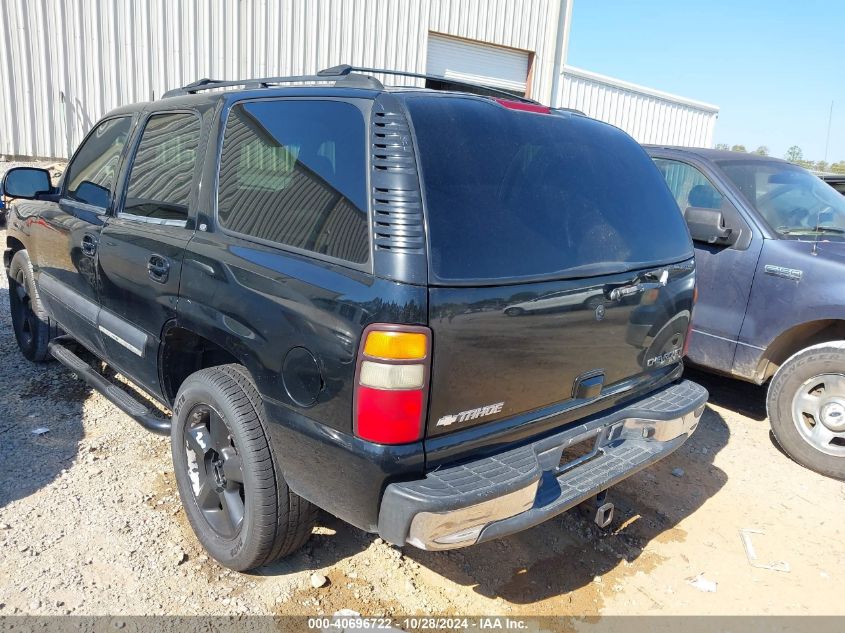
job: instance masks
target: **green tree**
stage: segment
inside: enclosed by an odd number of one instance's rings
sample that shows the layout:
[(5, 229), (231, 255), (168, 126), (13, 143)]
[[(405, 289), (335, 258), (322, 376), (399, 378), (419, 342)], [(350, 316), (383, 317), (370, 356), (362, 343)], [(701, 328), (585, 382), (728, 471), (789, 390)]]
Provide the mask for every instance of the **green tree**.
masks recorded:
[(830, 165), (830, 171), (836, 173), (845, 174), (845, 160), (836, 162)]
[(785, 155), (785, 159), (790, 162), (797, 163), (803, 160), (803, 151), (796, 145), (792, 145), (787, 151)]
[(736, 144), (731, 147), (731, 151), (736, 152), (747, 152), (747, 150), (745, 146), (741, 144)]
[(729, 145), (725, 143), (719, 143), (715, 145), (715, 149), (720, 150), (727, 150), (729, 149)]
[(830, 164), (823, 160), (815, 162), (813, 168), (820, 172), (828, 172), (830, 168)]
[(752, 153), (763, 156), (768, 156), (770, 152), (769, 148), (765, 145), (761, 145)]

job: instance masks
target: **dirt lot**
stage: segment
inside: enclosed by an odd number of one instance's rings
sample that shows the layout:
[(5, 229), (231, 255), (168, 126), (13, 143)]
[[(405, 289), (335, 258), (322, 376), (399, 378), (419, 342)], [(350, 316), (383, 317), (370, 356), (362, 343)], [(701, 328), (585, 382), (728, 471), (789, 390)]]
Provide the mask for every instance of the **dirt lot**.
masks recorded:
[[(618, 508), (612, 531), (603, 534), (575, 511), (509, 539), (448, 553), (425, 553), (409, 547), (401, 551), (326, 515), (304, 551), (249, 576), (226, 571), (204, 556), (189, 528), (177, 498), (167, 439), (150, 435), (55, 363), (32, 366), (17, 353), (9, 316), (5, 274), (0, 287), (0, 465), (0, 614), (329, 614), (346, 607), (367, 614), (499, 614), (508, 615), (691, 614), (845, 614), (841, 595), (845, 580), (845, 484), (816, 475), (791, 462), (773, 445), (765, 418), (763, 390), (736, 382), (697, 374), (713, 396), (698, 432), (683, 448), (661, 464), (634, 477), (610, 493)], [(751, 567), (739, 536), (741, 528), (755, 528), (754, 543), (760, 562), (787, 562), (790, 572)], [(688, 581), (699, 575), (715, 584), (715, 592), (704, 592)], [(314, 572), (329, 578), (326, 587), (313, 589), (310, 580)], [(40, 426), (50, 430), (40, 436), (32, 433)]]

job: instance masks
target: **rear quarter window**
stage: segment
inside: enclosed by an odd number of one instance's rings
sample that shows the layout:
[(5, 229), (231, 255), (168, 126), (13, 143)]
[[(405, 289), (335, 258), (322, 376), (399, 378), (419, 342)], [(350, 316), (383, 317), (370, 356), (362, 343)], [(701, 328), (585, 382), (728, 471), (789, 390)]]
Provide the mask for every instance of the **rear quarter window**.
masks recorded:
[(420, 160), (428, 221), (431, 277), (438, 282), (465, 281), (493, 282), (504, 279), (549, 278), (615, 271), (677, 261), (692, 256), (691, 243), (681, 214), (661, 175), (643, 149), (635, 141), (616, 128), (576, 115), (539, 114), (508, 109), (488, 99), (410, 96), (405, 100), (413, 123)]
[(348, 103), (324, 100), (264, 100), (233, 105), (227, 119), (220, 164), (218, 191), (218, 222), (223, 228), (246, 236), (359, 264), (369, 261), (369, 239), (366, 196), (366, 144), (364, 119), (359, 109)]

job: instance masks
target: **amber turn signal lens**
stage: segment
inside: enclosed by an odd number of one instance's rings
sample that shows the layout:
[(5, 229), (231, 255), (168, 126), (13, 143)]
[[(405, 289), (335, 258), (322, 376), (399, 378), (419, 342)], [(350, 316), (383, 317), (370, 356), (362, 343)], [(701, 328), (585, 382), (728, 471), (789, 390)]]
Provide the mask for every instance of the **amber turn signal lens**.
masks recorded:
[(363, 351), (366, 356), (384, 359), (404, 360), (421, 359), (426, 358), (427, 346), (427, 338), (425, 334), (421, 333), (381, 331), (370, 331), (367, 337)]

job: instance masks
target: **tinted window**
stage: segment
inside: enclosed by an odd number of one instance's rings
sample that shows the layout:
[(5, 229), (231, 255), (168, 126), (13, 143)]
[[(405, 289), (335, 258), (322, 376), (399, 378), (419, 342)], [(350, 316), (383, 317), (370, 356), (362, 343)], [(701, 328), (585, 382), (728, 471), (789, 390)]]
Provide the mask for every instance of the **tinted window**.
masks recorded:
[(234, 106), (228, 115), (221, 159), (218, 196), (218, 222), (225, 228), (246, 235), (358, 263), (367, 262), (369, 254), (366, 195), (365, 131), (363, 118), (359, 110), (350, 104), (340, 102), (291, 100), (251, 102)]
[(69, 166), (65, 175), (66, 196), (84, 203), (104, 208), (108, 207), (115, 185), (120, 156), (125, 145), (131, 125), (131, 117), (122, 117), (105, 121), (99, 124), (80, 147)]
[(638, 144), (619, 130), (581, 116), (539, 114), (508, 109), (492, 101), (471, 98), (409, 97), (407, 101), (415, 129), (426, 196), (431, 271), (440, 280), (493, 280), (503, 278), (590, 275), (672, 261), (693, 255), (685, 224), (657, 169)]
[(200, 122), (197, 116), (190, 114), (161, 114), (150, 117), (146, 124), (132, 164), (123, 213), (159, 220), (183, 221), (187, 219), (200, 132)]
[(672, 160), (657, 158), (655, 162), (666, 181), (679, 207), (683, 211), (690, 207), (714, 209), (721, 209), (723, 196), (698, 169), (688, 164)]

